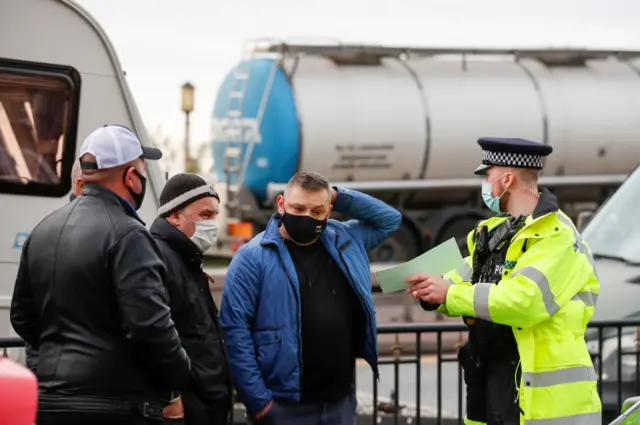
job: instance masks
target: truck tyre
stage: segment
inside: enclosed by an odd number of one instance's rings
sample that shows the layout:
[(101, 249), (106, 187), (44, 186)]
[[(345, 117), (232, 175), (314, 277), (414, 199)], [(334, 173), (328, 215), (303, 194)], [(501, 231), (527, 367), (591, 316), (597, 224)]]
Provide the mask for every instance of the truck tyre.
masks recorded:
[(435, 241), (434, 246), (446, 241), (453, 237), (455, 238), (461, 253), (465, 257), (469, 255), (469, 251), (467, 245), (467, 236), (469, 232), (473, 230), (478, 221), (478, 218), (466, 217), (459, 217), (461, 218), (451, 220), (445, 224), (445, 227), (439, 236), (439, 240)]
[(416, 257), (421, 253), (419, 248), (418, 237), (412, 229), (403, 222), (399, 229), (380, 245), (369, 252), (370, 263), (399, 263), (408, 261)]

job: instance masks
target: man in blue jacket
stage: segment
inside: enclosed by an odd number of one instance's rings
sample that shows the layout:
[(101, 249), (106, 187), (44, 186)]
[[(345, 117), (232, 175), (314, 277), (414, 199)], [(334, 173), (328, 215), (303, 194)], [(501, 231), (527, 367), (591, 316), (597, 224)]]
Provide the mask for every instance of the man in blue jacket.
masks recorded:
[[(355, 191), (332, 187), (324, 177), (312, 172), (300, 172), (290, 180), (283, 196), (277, 198), (278, 211), (270, 220), (265, 231), (255, 237), (237, 251), (227, 271), (222, 298), (220, 318), (226, 341), (231, 370), (237, 390), (251, 417), (256, 423), (282, 425), (354, 424), (356, 407), (353, 381), (356, 357), (363, 357), (378, 376), (376, 325), (375, 313), (371, 293), (370, 267), (367, 252), (377, 246), (401, 225), (401, 214), (379, 200)], [(332, 209), (349, 217), (351, 221), (341, 222), (329, 218)]]

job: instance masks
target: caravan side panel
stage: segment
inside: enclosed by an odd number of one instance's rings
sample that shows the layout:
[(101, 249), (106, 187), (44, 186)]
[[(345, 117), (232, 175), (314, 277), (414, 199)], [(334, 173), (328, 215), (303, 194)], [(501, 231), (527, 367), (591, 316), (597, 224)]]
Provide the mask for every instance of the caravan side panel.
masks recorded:
[[(21, 157), (43, 157), (42, 150), (48, 145), (49, 165), (49, 180), (62, 179), (63, 193), (50, 193), (46, 196), (22, 193), (9, 194), (0, 192), (0, 208), (3, 212), (0, 227), (0, 337), (12, 334), (7, 312), (21, 252), (21, 244), (34, 226), (49, 213), (68, 202), (70, 166), (60, 166), (73, 163), (79, 145), (89, 132), (105, 123), (115, 123), (128, 126), (138, 133), (144, 141), (146, 135), (113, 49), (101, 28), (87, 13), (71, 2), (64, 0), (3, 0), (0, 16), (0, 59), (4, 65), (0, 67), (0, 101), (8, 115), (0, 110), (0, 150), (5, 149), (5, 156), (0, 155), (0, 172), (5, 172), (5, 182), (15, 178), (10, 175), (18, 173), (26, 181), (22, 171), (32, 169)], [(66, 147), (60, 143), (55, 130), (47, 144), (42, 142), (46, 118), (41, 120), (39, 133), (24, 131), (20, 128), (29, 128), (30, 115), (39, 108), (41, 113), (50, 96), (42, 95), (37, 100), (31, 95), (21, 98), (22, 94), (30, 91), (18, 87), (6, 76), (15, 74), (16, 68), (21, 67), (27, 73), (24, 82), (32, 88), (34, 80), (28, 76), (42, 69), (42, 64), (64, 66), (74, 70), (79, 78), (69, 93), (79, 93), (79, 99), (67, 99), (64, 119), (53, 107), (46, 112), (55, 125), (63, 121), (77, 128), (66, 128), (62, 131), (69, 142)], [(163, 180), (157, 164), (149, 164), (150, 185), (145, 202), (140, 212), (143, 219), (148, 223), (155, 217), (157, 209), (157, 195)], [(23, 154), (28, 136), (35, 139), (33, 153)], [(36, 93), (44, 94), (45, 88), (40, 88)], [(18, 172), (15, 162), (23, 165)], [(11, 125), (6, 122), (9, 114)]]

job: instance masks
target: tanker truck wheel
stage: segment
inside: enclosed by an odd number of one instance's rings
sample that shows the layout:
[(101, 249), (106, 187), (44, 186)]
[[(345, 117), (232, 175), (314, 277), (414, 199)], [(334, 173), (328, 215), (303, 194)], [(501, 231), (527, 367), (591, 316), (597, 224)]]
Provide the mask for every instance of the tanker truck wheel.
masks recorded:
[(455, 219), (448, 222), (439, 237), (439, 240), (434, 243), (434, 246), (446, 241), (453, 237), (455, 238), (458, 246), (463, 257), (469, 256), (469, 251), (467, 245), (467, 236), (469, 232), (473, 230), (478, 221), (476, 218), (468, 218)]
[(397, 231), (390, 235), (390, 237), (379, 246), (369, 252), (370, 263), (399, 263), (408, 261), (414, 258), (420, 254), (416, 236), (410, 228), (403, 223)]

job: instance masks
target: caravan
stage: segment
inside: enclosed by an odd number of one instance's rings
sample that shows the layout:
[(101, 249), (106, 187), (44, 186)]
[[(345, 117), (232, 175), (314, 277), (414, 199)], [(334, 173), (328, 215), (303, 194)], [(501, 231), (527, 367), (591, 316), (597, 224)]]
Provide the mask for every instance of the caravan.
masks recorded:
[[(31, 229), (44, 217), (67, 202), (71, 187), (70, 173), (79, 145), (92, 130), (104, 124), (121, 124), (130, 128), (147, 144), (148, 138), (115, 52), (103, 29), (85, 10), (70, 0), (3, 0), (0, 16), (0, 290), (0, 337), (15, 336), (8, 318), (10, 302), (23, 244)], [(149, 180), (148, 194), (139, 212), (143, 220), (149, 224), (156, 215), (158, 195), (164, 183), (164, 177), (157, 164), (151, 162), (147, 164)]]

